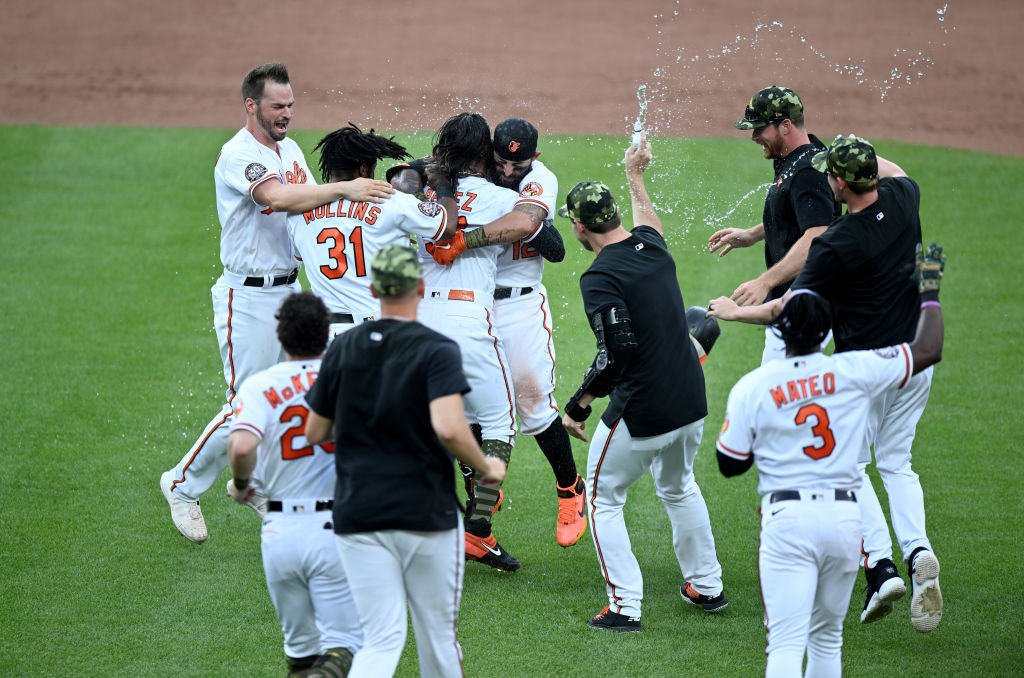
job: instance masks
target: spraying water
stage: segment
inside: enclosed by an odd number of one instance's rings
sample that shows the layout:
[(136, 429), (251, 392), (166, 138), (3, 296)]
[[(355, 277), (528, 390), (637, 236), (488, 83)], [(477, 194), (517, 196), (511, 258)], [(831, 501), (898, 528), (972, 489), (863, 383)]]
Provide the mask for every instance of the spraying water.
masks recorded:
[(632, 143), (634, 146), (639, 145), (646, 121), (647, 110), (646, 83), (639, 86), (637, 92), (637, 96), (639, 107), (638, 115), (634, 123), (633, 128)]

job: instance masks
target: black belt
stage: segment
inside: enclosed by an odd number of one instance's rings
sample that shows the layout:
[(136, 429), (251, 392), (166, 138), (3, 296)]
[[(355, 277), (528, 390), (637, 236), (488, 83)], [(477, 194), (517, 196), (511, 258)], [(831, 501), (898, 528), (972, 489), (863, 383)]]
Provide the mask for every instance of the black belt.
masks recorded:
[[(275, 500), (270, 500), (267, 504), (267, 512), (283, 512), (283, 502)], [(333, 506), (333, 500), (329, 500), (325, 501), (317, 501), (315, 505), (315, 511), (321, 511), (332, 510)]]
[[(271, 286), (275, 287), (282, 285), (294, 283), (297, 279), (298, 275), (298, 269), (293, 269), (289, 274), (274, 277)], [(265, 287), (265, 277), (250, 276), (245, 279), (243, 285), (251, 287)]]
[(520, 289), (520, 296), (528, 294), (532, 292), (534, 288), (532, 287), (515, 288), (505, 287), (499, 287), (494, 290), (493, 298), (496, 300), (501, 299), (507, 299), (512, 297), (513, 290)]
[[(353, 324), (355, 320), (354, 316), (350, 313), (331, 313), (330, 318), (330, 323), (335, 324), (335, 323), (346, 324)], [(374, 316), (361, 317), (363, 322), (375, 319)]]
[[(775, 503), (780, 501), (795, 500), (800, 500), (801, 496), (800, 492), (795, 490), (774, 491), (770, 496), (770, 503)], [(855, 493), (851, 490), (836, 489), (834, 492), (834, 497), (836, 501), (849, 501), (856, 502), (856, 498)]]

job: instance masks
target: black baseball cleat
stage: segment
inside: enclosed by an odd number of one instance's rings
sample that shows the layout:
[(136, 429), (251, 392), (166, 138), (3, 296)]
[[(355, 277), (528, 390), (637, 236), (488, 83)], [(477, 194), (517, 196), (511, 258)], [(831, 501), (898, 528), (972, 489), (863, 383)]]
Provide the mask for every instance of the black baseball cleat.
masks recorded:
[(642, 631), (641, 623), (639, 617), (633, 617), (610, 611), (610, 606), (606, 606), (600, 613), (591, 618), (588, 622), (588, 626), (595, 628), (619, 632), (638, 632)]
[(465, 559), (477, 561), (496, 569), (512, 572), (520, 569), (521, 565), (519, 561), (513, 557), (497, 543), (493, 533), (484, 538), (465, 531)]
[(688, 603), (702, 607), (705, 612), (717, 612), (728, 606), (729, 602), (724, 593), (724, 591), (715, 596), (708, 596), (700, 593), (688, 582), (680, 586), (680, 595)]
[(860, 622), (865, 624), (879, 620), (890, 614), (894, 608), (894, 602), (906, 594), (906, 585), (900, 577), (894, 563), (889, 559), (881, 559), (874, 568), (865, 569), (865, 575), (867, 582), (866, 601), (860, 617)]

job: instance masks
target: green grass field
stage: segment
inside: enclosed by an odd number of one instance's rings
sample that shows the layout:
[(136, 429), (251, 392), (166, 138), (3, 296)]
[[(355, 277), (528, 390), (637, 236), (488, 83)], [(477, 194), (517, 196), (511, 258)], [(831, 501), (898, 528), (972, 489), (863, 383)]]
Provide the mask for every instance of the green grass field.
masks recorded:
[[(283, 676), (281, 635), (262, 576), (257, 518), (228, 500), (219, 484), (202, 500), (211, 539), (199, 547), (178, 536), (158, 487), (159, 474), (176, 463), (224, 399), (208, 291), (220, 271), (212, 171), (217, 152), (232, 130), (16, 127), (0, 127), (0, 226), (2, 301), (0, 327), (9, 356), (2, 364), (0, 499), (0, 675)], [(846, 676), (1007, 676), (1024, 674), (1024, 628), (1021, 416), (1024, 324), (1020, 299), (1024, 246), (1019, 231), (1024, 159), (881, 142), (878, 152), (902, 165), (922, 185), (924, 238), (942, 243), (950, 257), (943, 294), (947, 347), (917, 436), (915, 464), (925, 489), (931, 539), (942, 564), (944, 619), (934, 634), (918, 635), (909, 624), (909, 596), (885, 621), (861, 627), (862, 577), (853, 594), (845, 635)], [(708, 504), (731, 605), (719, 616), (708, 616), (679, 599), (680, 574), (671, 549), (668, 522), (648, 476), (634, 488), (625, 513), (645, 577), (644, 633), (621, 636), (589, 629), (585, 621), (607, 603), (590, 535), (567, 551), (554, 544), (555, 497), (551, 472), (532, 439), (518, 444), (506, 485), (507, 507), (496, 519), (498, 537), (524, 564), (519, 573), (505, 574), (474, 563), (467, 566), (460, 629), (467, 675), (759, 676), (764, 670), (764, 632), (756, 564), (758, 532), (756, 473), (726, 480), (716, 471), (714, 441), (730, 386), (760, 360), (761, 330), (728, 324), (706, 367), (710, 412), (696, 472)], [(656, 139), (647, 185), (662, 216), (687, 304), (703, 304), (763, 270), (761, 246), (719, 258), (706, 252), (707, 237), (718, 227), (758, 223), (770, 167), (747, 139)], [(574, 391), (595, 347), (579, 301), (578, 276), (592, 260), (559, 219), (567, 247), (566, 261), (547, 268), (559, 361), (560, 403)], [(621, 162), (625, 138), (542, 138), (543, 161), (559, 175), (563, 194), (580, 179), (603, 180), (629, 208)], [(418, 676), (411, 635), (397, 675)], [(428, 135), (399, 135), (416, 155), (429, 150)], [(309, 155), (319, 135), (301, 132), (296, 138)], [(577, 464), (585, 469), (586, 447), (575, 446)]]

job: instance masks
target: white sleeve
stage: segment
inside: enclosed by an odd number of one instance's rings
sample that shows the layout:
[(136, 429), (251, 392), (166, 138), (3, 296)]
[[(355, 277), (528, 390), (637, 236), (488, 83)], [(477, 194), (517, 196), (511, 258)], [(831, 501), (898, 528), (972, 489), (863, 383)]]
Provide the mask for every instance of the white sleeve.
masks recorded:
[[(280, 174), (260, 156), (260, 151), (245, 147), (242, 153), (236, 146), (223, 152), (216, 165), (216, 171), (223, 182), (240, 193), (247, 194), (252, 200), (252, 191), (259, 185), (268, 180), (275, 179), (282, 182)], [(258, 204), (253, 198), (253, 203)]]
[(398, 227), (403, 233), (419, 236), (428, 240), (438, 240), (443, 233), (447, 216), (446, 210), (438, 203), (420, 201), (412, 195), (397, 192), (388, 200), (397, 202)]
[(547, 214), (544, 221), (530, 234), (522, 239), (527, 242), (533, 239), (540, 231), (545, 221), (553, 220), (556, 210), (558, 187), (557, 179), (553, 173), (538, 162), (534, 162), (533, 169), (521, 180), (519, 195), (515, 204), (531, 204), (539, 206), (546, 210)]
[(262, 396), (258, 384), (254, 383), (252, 379), (247, 379), (241, 386), (233, 401), (234, 408), (230, 431), (243, 430), (252, 433), (262, 440), (264, 433), (267, 429), (268, 413), (266, 405), (266, 399)]
[(909, 344), (902, 344), (871, 350), (854, 351), (840, 354), (847, 361), (849, 373), (847, 378), (852, 380), (873, 398), (893, 388), (903, 388), (908, 382), (913, 374), (913, 359)]
[(753, 422), (750, 416), (754, 412), (746, 403), (746, 395), (749, 391), (746, 380), (741, 379), (732, 389), (728, 398), (725, 419), (717, 440), (716, 446), (718, 451), (727, 456), (740, 461), (746, 461), (751, 456), (754, 440), (754, 433)]

